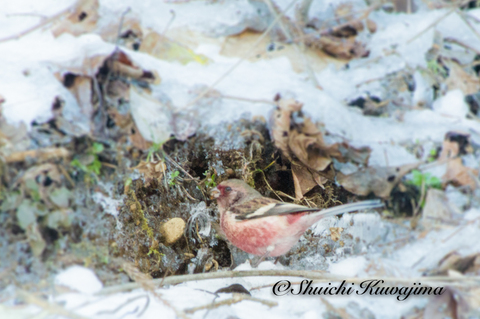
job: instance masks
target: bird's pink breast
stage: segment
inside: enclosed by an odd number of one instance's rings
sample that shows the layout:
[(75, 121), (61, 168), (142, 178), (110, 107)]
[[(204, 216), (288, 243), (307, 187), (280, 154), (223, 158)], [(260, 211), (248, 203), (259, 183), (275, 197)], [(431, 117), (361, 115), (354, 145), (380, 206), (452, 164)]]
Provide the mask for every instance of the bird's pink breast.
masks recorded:
[(274, 249), (267, 255), (274, 257), (282, 255), (288, 252), (297, 242), (300, 237), (309, 225), (305, 225), (300, 220), (306, 213), (292, 214), (285, 216), (276, 216), (240, 221), (235, 220), (233, 216), (226, 213), (221, 217), (221, 227), (227, 238), (232, 244), (248, 253), (256, 255), (264, 255), (269, 247)]

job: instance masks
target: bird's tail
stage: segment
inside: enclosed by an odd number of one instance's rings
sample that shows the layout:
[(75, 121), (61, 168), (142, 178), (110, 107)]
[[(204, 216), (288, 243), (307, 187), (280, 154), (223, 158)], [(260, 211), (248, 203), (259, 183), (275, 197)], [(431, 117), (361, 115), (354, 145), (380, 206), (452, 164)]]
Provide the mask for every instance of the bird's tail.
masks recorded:
[(359, 210), (363, 210), (381, 207), (384, 205), (381, 200), (368, 200), (354, 203), (346, 204), (329, 208), (312, 214), (322, 218), (333, 216), (350, 212)]

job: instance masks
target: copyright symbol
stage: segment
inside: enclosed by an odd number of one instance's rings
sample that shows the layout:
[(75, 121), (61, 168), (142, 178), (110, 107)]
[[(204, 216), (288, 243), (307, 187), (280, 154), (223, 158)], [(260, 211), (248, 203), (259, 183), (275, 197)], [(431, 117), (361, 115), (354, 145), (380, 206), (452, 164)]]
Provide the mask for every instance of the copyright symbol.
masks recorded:
[(272, 291), (276, 296), (282, 296), (288, 293), (289, 290), (291, 286), (291, 283), (287, 280), (281, 280), (274, 284)]

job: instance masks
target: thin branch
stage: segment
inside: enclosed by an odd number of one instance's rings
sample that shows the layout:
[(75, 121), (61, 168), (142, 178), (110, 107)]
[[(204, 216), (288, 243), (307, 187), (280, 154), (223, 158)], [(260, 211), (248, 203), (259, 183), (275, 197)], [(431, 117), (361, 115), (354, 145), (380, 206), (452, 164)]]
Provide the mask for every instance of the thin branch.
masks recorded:
[(459, 7), (469, 2), (471, 0), (466, 0), (455, 6), (453, 7), (449, 10), (443, 15), (431, 23), (424, 29), (409, 40), (405, 43), (408, 44), (409, 44), (415, 40), (426, 32), (430, 29), (435, 26), (444, 19), (452, 13), (457, 10), (457, 7)]
[(13, 35), (0, 39), (0, 42), (3, 42), (15, 39), (19, 39), (19, 38), (28, 34), (52, 22), (60, 18), (64, 15), (68, 13), (73, 10), (73, 6), (65, 9), (56, 14), (51, 17), (45, 19), (36, 25), (21, 32), (15, 35)]
[[(411, 283), (417, 281), (433, 283), (445, 283), (449, 285), (461, 284), (465, 283), (480, 284), (480, 276), (451, 277), (443, 276), (421, 277), (407, 277), (403, 278), (393, 277), (369, 277), (361, 278), (353, 277), (347, 278), (343, 276), (334, 275), (320, 271), (292, 270), (251, 270), (249, 271), (226, 271), (187, 275), (171, 276), (164, 279), (155, 279), (151, 281), (157, 285), (163, 281), (163, 285), (173, 285), (191, 281), (207, 280), (211, 279), (226, 278), (255, 277), (262, 276), (285, 277), (301, 277), (318, 281), (319, 282), (340, 282), (344, 280), (348, 282), (359, 283), (370, 279), (383, 280), (389, 283)], [(136, 283), (129, 283), (120, 285), (108, 287), (101, 290), (97, 295), (103, 295), (132, 290), (141, 287)]]
[(460, 17), (467, 25), (472, 32), (476, 35), (478, 39), (480, 39), (480, 35), (478, 31), (471, 25), (470, 21), (467, 20), (466, 16), (462, 11), (457, 8), (456, 11), (456, 12)]
[[(283, 32), (287, 38), (292, 44), (297, 54), (303, 61), (307, 72), (311, 80), (316, 88), (320, 88), (321, 87), (309, 62), (304, 52), (305, 46), (303, 39), (301, 42), (302, 45), (300, 49), (299, 45), (295, 42), (294, 42), (292, 37), (288, 29), (283, 22), (280, 16), (277, 12), (274, 5), (271, 0), (264, 0), (268, 7), (271, 12), (279, 22), (278, 23)], [(303, 33), (298, 26), (297, 30)]]
[(459, 40), (454, 38), (449, 37), (444, 39), (445, 42), (453, 43), (463, 47), (476, 53), (480, 55), (480, 51), (474, 48), (470, 45), (463, 42)]
[(18, 152), (13, 153), (5, 156), (5, 160), (6, 164), (25, 161), (27, 157), (35, 158), (40, 161), (44, 161), (55, 158), (65, 158), (70, 156), (72, 154), (65, 148), (61, 147), (55, 148), (57, 147), (48, 147), (50, 148), (45, 148), (34, 150), (30, 150)]
[(273, 101), (261, 99), (253, 99), (241, 97), (237, 97), (228, 95), (221, 95), (221, 98), (228, 99), (243, 101), (247, 102), (256, 103), (261, 103), (273, 105), (275, 105), (277, 104)]
[(176, 17), (175, 11), (174, 10), (170, 10), (170, 14), (172, 15), (170, 19), (165, 27), (164, 31), (162, 32), (162, 36), (165, 36), (166, 33), (174, 21)]

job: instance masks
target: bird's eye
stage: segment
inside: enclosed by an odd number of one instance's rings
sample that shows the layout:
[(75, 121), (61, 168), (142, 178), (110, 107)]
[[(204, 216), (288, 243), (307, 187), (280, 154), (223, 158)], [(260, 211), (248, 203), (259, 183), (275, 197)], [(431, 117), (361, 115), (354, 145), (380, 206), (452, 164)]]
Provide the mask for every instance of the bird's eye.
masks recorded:
[(229, 192), (233, 190), (232, 189), (231, 187), (227, 187), (226, 186), (225, 191)]

